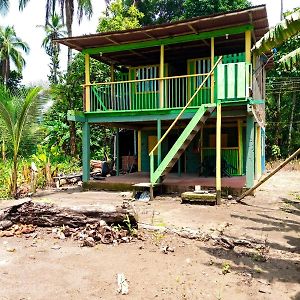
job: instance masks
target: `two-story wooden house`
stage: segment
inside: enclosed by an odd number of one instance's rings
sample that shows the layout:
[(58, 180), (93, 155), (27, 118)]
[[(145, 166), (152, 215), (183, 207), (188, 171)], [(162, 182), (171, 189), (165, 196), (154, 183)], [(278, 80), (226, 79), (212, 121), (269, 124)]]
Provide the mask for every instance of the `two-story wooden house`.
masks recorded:
[[(178, 175), (193, 174), (196, 183), (201, 184), (201, 176), (214, 176), (218, 199), (221, 193), (221, 178), (225, 176), (243, 176), (245, 187), (250, 188), (256, 179), (260, 177), (264, 169), (264, 147), (265, 139), (264, 116), (265, 78), (266, 57), (254, 57), (251, 52), (251, 46), (269, 30), (265, 4), (247, 9), (136, 29), (87, 35), (60, 39), (58, 42), (85, 54), (85, 74), (83, 111), (69, 111), (69, 120), (83, 122), (83, 182), (90, 181), (90, 125), (95, 123), (116, 128), (125, 128), (135, 130), (134, 147), (136, 149), (138, 173), (148, 176), (147, 181), (153, 185), (164, 182), (170, 172), (178, 171)], [(90, 82), (90, 58), (96, 59), (111, 66), (111, 82)], [(117, 137), (117, 171), (120, 167), (118, 150), (126, 146), (119, 143)]]

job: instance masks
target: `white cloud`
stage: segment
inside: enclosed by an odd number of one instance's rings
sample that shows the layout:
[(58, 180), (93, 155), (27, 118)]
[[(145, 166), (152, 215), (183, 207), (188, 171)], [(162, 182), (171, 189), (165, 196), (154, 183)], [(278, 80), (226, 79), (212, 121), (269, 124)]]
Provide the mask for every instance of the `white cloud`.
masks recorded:
[[(23, 74), (23, 82), (27, 84), (32, 83), (37, 83), (43, 81), (47, 81), (47, 75), (49, 72), (49, 59), (44, 50), (41, 46), (44, 35), (43, 28), (38, 28), (37, 25), (44, 25), (45, 11), (45, 1), (37, 0), (31, 0), (23, 12), (19, 12), (17, 1), (10, 1), (11, 5), (9, 13), (5, 17), (1, 17), (0, 25), (5, 26), (7, 25), (14, 26), (18, 37), (29, 44), (30, 48), (30, 53), (25, 57), (26, 61), (26, 65)], [(91, 20), (83, 19), (80, 25), (78, 25), (77, 18), (74, 19), (73, 28), (73, 35), (80, 35), (90, 33), (95, 33), (99, 17), (101, 13), (105, 8), (105, 1), (93, 0), (93, 5), (94, 13)], [(66, 61), (67, 53), (65, 47), (62, 47), (62, 58), (61, 65), (64, 69), (66, 66)]]

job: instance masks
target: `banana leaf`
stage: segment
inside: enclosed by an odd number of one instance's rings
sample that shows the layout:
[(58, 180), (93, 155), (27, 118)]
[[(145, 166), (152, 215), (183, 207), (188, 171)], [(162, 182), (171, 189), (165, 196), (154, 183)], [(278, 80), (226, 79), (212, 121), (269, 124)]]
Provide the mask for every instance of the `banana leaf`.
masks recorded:
[(300, 48), (299, 48), (295, 50), (282, 57), (279, 61), (279, 63), (281, 63), (286, 70), (290, 70), (297, 66), (298, 65), (300, 65)]
[(298, 10), (293, 13), (285, 17), (285, 19), (278, 23), (275, 27), (271, 29), (258, 41), (256, 43), (251, 50), (255, 55), (259, 55), (281, 45), (287, 40), (300, 32), (300, 10)]

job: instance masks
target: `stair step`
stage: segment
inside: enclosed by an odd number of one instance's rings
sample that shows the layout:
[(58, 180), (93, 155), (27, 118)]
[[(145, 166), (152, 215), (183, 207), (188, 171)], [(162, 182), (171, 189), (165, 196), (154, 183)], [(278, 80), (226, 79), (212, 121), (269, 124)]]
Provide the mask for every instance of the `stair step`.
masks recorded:
[(162, 180), (165, 175), (170, 172), (173, 167), (182, 154), (186, 149), (202, 127), (205, 122), (215, 108), (215, 106), (207, 107), (203, 105), (197, 111), (194, 116), (189, 122), (186, 127), (182, 132), (179, 138), (181, 144), (180, 146), (179, 141), (172, 146), (169, 152), (155, 171), (151, 175), (151, 181), (156, 182), (160, 179)]

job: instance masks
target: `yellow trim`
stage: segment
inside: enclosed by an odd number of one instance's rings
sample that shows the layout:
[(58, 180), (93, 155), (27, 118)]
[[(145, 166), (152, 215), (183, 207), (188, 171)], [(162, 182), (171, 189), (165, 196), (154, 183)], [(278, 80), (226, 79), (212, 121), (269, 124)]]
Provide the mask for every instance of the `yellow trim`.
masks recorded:
[(245, 59), (247, 63), (251, 63), (251, 30), (247, 30), (246, 32), (245, 30)]
[(163, 80), (164, 76), (164, 45), (161, 45), (160, 48), (160, 64), (159, 75), (160, 79), (159, 84), (159, 90), (160, 96), (159, 98), (160, 108), (163, 108), (164, 106), (164, 84)]
[[(221, 147), (222, 150), (238, 150), (238, 147)], [(204, 147), (201, 149), (206, 150), (212, 150), (217, 148), (215, 147)]]
[(261, 128), (262, 127), (258, 126), (256, 128), (256, 179), (259, 179), (262, 174), (261, 161)]
[(217, 193), (221, 191), (221, 119), (222, 115), (221, 110), (221, 104), (217, 104), (217, 112), (216, 131), (216, 189)]
[[(212, 68), (214, 64), (215, 48), (214, 38), (212, 36), (211, 41), (211, 68)], [(214, 71), (211, 75), (211, 103), (214, 103)]]
[(240, 119), (237, 121), (238, 125), (238, 141), (239, 159), (239, 174), (242, 175), (243, 169), (242, 171), (243, 161), (243, 120)]
[(178, 78), (187, 78), (201, 76), (206, 76), (211, 73), (202, 73), (200, 74), (184, 75), (174, 76), (159, 78), (142, 79), (136, 80), (120, 81), (110, 82), (94, 83), (84, 84), (81, 86), (106, 85), (114, 84), (127, 83), (135, 83), (148, 81), (161, 80), (177, 79)]
[(141, 172), (142, 170), (142, 154), (141, 156), (142, 150), (142, 139), (141, 130), (139, 130), (138, 133), (138, 172)]
[(85, 54), (85, 110), (86, 112), (90, 112), (90, 77), (90, 58), (89, 54)]
[(207, 57), (201, 57), (190, 59), (187, 60), (188, 64), (190, 62), (195, 62), (199, 60), (209, 60), (212, 58), (209, 56), (205, 56)]
[(162, 142), (168, 134), (173, 128), (177, 122), (183, 114), (188, 107), (189, 107), (191, 103), (194, 99), (198, 93), (204, 85), (210, 76), (211, 74), (220, 62), (222, 60), (222, 56), (221, 56), (216, 63), (212, 69), (209, 73), (205, 78), (201, 84), (197, 89), (193, 95), (182, 109), (170, 126), (158, 142), (154, 148), (149, 154), (150, 157), (156, 149)]

